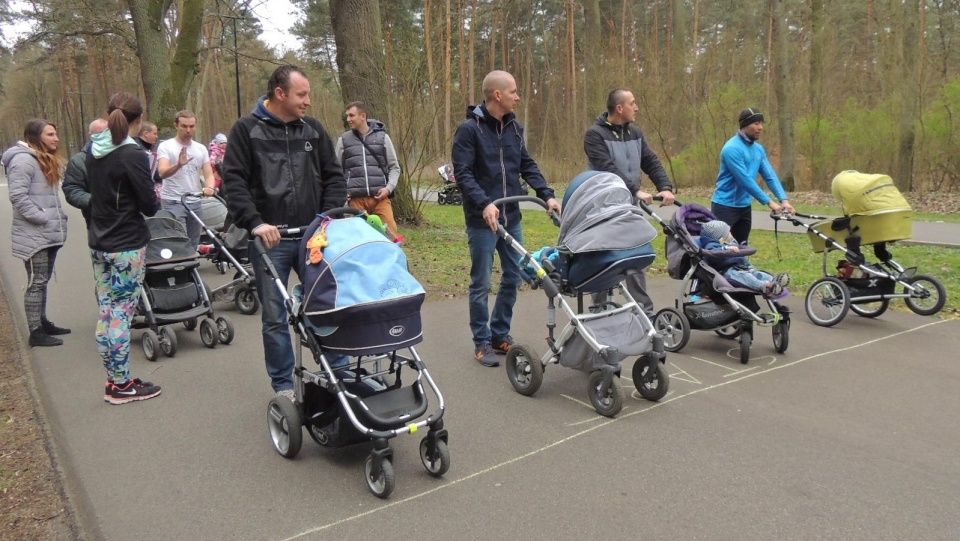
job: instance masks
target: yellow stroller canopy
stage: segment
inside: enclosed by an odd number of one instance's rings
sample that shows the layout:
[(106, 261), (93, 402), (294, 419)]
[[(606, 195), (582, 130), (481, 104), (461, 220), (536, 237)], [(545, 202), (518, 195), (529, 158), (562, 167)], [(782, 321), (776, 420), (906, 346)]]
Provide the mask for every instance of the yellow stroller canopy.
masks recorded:
[(909, 204), (895, 185), (891, 177), (887, 175), (860, 173), (856, 171), (845, 171), (837, 175), (832, 182), (832, 194), (841, 203), (844, 214), (848, 216), (867, 215), (884, 212), (907, 210), (911, 210)]

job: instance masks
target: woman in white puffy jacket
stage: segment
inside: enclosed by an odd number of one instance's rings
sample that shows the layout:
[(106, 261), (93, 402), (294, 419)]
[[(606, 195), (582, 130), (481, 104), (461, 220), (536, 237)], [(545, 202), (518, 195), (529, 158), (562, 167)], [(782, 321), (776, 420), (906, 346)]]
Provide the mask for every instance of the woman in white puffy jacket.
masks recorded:
[(27, 322), (30, 331), (29, 346), (55, 346), (64, 343), (57, 335), (69, 334), (70, 330), (56, 326), (46, 318), (47, 286), (53, 271), (57, 252), (66, 241), (67, 231), (67, 218), (59, 195), (61, 178), (65, 161), (58, 153), (59, 140), (56, 126), (42, 119), (32, 119), (26, 123), (22, 140), (7, 150), (0, 160), (5, 169), (8, 180), (9, 197), (13, 207), (12, 242), (13, 255), (24, 260), (28, 278), (24, 301)]

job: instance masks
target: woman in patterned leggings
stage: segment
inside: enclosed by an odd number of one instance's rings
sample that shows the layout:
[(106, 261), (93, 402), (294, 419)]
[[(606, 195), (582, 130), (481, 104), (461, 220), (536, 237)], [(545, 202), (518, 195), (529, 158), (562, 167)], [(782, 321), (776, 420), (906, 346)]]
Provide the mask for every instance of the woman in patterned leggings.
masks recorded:
[(59, 195), (59, 185), (65, 160), (57, 153), (59, 140), (56, 126), (42, 119), (31, 119), (25, 126), (22, 140), (5, 152), (2, 159), (8, 178), (9, 196), (13, 209), (12, 242), (14, 256), (24, 260), (28, 278), (24, 299), (26, 317), (30, 333), (29, 346), (58, 346), (64, 342), (55, 336), (68, 334), (71, 330), (54, 325), (46, 318), (47, 286), (52, 274), (57, 252), (65, 242), (67, 233), (67, 220)]
[(156, 214), (157, 204), (147, 155), (131, 137), (140, 131), (143, 109), (139, 100), (131, 94), (123, 92), (112, 96), (108, 108), (108, 129), (92, 137), (91, 150), (86, 159), (88, 178), (98, 180), (90, 183), (91, 199), (91, 218), (88, 228), (88, 243), (91, 252), (99, 310), (99, 319), (96, 330), (96, 342), (108, 376), (103, 399), (113, 405), (153, 398), (162, 392), (158, 385), (131, 377), (129, 368), (130, 324), (138, 302), (144, 271), (146, 243), (150, 240), (144, 217)]

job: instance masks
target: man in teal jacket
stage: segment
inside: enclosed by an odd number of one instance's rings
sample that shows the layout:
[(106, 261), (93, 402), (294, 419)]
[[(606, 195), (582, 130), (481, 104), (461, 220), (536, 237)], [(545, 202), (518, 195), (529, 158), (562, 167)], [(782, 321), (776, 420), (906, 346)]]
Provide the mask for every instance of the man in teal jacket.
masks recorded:
[[(752, 221), (752, 199), (769, 206), (776, 213), (784, 212), (793, 213), (794, 209), (789, 203), (787, 194), (768, 159), (764, 147), (758, 142), (764, 126), (764, 116), (758, 108), (749, 108), (742, 111), (739, 117), (740, 130), (724, 146), (721, 153), (721, 160), (717, 183), (711, 202), (711, 209), (716, 217), (730, 225), (733, 237), (740, 243), (748, 242)], [(766, 185), (780, 203), (775, 202), (763, 191), (756, 179), (758, 174), (763, 178)]]

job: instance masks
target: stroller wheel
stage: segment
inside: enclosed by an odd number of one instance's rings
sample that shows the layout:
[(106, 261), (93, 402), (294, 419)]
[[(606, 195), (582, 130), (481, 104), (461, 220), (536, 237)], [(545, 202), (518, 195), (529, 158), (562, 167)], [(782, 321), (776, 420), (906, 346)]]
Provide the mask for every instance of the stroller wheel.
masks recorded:
[(159, 339), (156, 333), (151, 329), (147, 329), (141, 336), (141, 346), (146, 359), (151, 362), (156, 361), (159, 355)]
[(217, 260), (215, 263), (217, 269), (220, 274), (225, 274), (227, 269), (227, 266), (225, 261), (221, 260)]
[(450, 454), (446, 442), (437, 438), (435, 449), (429, 451), (429, 438), (425, 437), (421, 440), (420, 447), (420, 455), (422, 463), (429, 474), (435, 477), (441, 477), (449, 470), (450, 464)]
[(543, 376), (543, 366), (540, 361), (540, 357), (531, 349), (522, 345), (513, 345), (507, 353), (505, 360), (506, 370), (511, 384), (518, 393), (527, 396), (533, 395), (541, 387)]
[(198, 322), (196, 318), (192, 318), (187, 320), (183, 321), (183, 325), (186, 330), (191, 331), (195, 330), (197, 327)]
[(446, 197), (443, 193), (439, 193), (441, 194), (438, 194), (438, 204), (441, 205), (445, 205), (447, 201), (446, 202)]
[(600, 414), (607, 417), (613, 417), (621, 411), (623, 406), (623, 389), (619, 377), (614, 376), (609, 387), (605, 392), (601, 393), (603, 374), (602, 370), (596, 370), (590, 374), (588, 384), (588, 392), (591, 403), (596, 411)]
[(257, 313), (260, 307), (260, 303), (255, 289), (250, 287), (242, 287), (236, 292), (235, 303), (239, 312), (245, 315), (251, 315)]
[(790, 319), (783, 319), (775, 324), (772, 329), (774, 347), (777, 353), (783, 353), (787, 351), (789, 344), (789, 339)]
[(655, 367), (651, 367), (648, 357), (645, 355), (637, 359), (633, 366), (631, 375), (636, 389), (642, 398), (647, 400), (656, 402), (663, 398), (667, 393), (669, 389), (669, 376), (666, 372), (663, 365), (658, 362)]
[(825, 277), (816, 281), (808, 290), (805, 300), (805, 309), (808, 316), (813, 323), (819, 326), (830, 327), (840, 322), (846, 315), (850, 306), (850, 293), (845, 283), (835, 277)]
[(943, 307), (947, 299), (946, 291), (940, 280), (928, 275), (919, 274), (903, 280), (915, 289), (912, 293), (905, 287), (904, 292), (911, 295), (904, 300), (909, 309), (918, 315), (927, 316), (938, 313)]
[(159, 340), (160, 348), (167, 357), (172, 357), (176, 355), (178, 348), (178, 342), (176, 333), (166, 326), (160, 329)]
[(654, 319), (653, 325), (655, 329), (664, 338), (664, 349), (670, 352), (675, 352), (684, 348), (688, 342), (690, 337), (690, 324), (688, 319), (684, 314), (673, 308), (664, 308), (657, 313)]
[(393, 491), (395, 484), (395, 476), (393, 467), (391, 461), (387, 458), (382, 459), (380, 466), (380, 473), (375, 478), (373, 475), (373, 465), (374, 457), (371, 455), (367, 457), (364, 465), (365, 477), (369, 490), (376, 496), (382, 498), (387, 498)]
[(268, 405), (268, 423), (269, 433), (275, 450), (282, 456), (289, 458), (296, 456), (302, 445), (302, 427), (299, 410), (295, 404), (287, 398), (282, 396), (275, 396)]
[(235, 330), (231, 320), (225, 316), (220, 316), (215, 319), (217, 330), (217, 338), (220, 343), (226, 344), (230, 344), (234, 338), (235, 334)]
[(207, 317), (200, 322), (199, 331), (202, 343), (209, 348), (214, 348), (218, 343), (217, 330), (217, 326), (212, 318)]
[(878, 317), (887, 311), (890, 302), (888, 298), (883, 300), (856, 304), (851, 302), (850, 310), (861, 317), (872, 318)]
[(752, 343), (753, 328), (742, 322), (741, 324), (740, 345), (739, 351), (740, 355), (740, 362), (743, 364), (747, 364), (750, 359), (750, 351)]
[(738, 337), (740, 333), (740, 327), (739, 323), (735, 323), (728, 326), (717, 329), (714, 332), (719, 336), (723, 338), (730, 339), (734, 339)]

